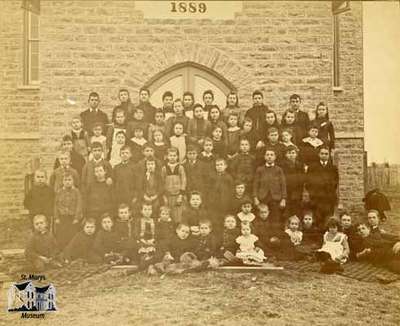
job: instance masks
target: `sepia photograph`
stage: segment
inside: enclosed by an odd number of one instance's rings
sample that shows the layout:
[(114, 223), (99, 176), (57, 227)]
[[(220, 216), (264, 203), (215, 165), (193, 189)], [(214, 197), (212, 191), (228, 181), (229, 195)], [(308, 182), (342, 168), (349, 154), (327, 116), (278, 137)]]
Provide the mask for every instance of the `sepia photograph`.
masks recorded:
[(132, 325), (400, 325), (400, 139), (398, 130), (400, 94), (400, 1), (282, 0), (255, 1), (165, 0), (0, 0), (0, 321), (0, 325), (97, 325), (102, 324)]

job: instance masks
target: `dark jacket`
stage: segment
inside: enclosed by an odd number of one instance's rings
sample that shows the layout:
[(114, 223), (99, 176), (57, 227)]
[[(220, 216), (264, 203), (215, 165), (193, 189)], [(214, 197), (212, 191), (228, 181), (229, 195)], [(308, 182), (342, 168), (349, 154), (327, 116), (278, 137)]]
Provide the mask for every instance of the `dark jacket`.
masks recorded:
[(281, 167), (284, 173), (286, 181), (287, 196), (288, 200), (301, 200), (305, 181), (305, 177), (304, 168), (303, 164), (296, 160), (294, 163), (286, 159), (282, 162)]
[(57, 245), (56, 240), (53, 235), (49, 231), (43, 234), (36, 232), (34, 232), (31, 237), (30, 237), (26, 246), (25, 252), (25, 256), (28, 261), (33, 261), (39, 257), (37, 256), (43, 256), (47, 258), (53, 258), (60, 252)]
[(101, 230), (96, 234), (94, 244), (94, 249), (102, 258), (106, 253), (115, 252), (113, 253), (119, 252), (119, 243), (118, 234), (114, 231), (116, 230), (107, 231)]
[(183, 168), (184, 167), (187, 179), (187, 191), (189, 192), (195, 190), (200, 191), (202, 194), (204, 191), (203, 168), (204, 168), (203, 164), (197, 159), (195, 163), (194, 164), (190, 163), (187, 159), (183, 164)]
[(44, 214), (47, 218), (53, 216), (54, 202), (54, 191), (50, 186), (46, 185), (40, 186), (34, 184), (32, 188), (26, 195), (24, 201), (24, 207), (29, 210), (29, 213), (32, 217), (39, 214)]
[(287, 195), (285, 178), (282, 169), (276, 165), (272, 167), (266, 167), (265, 165), (257, 168), (254, 180), (253, 187), (253, 197), (257, 197), (261, 201), (270, 195), (273, 200), (278, 201), (282, 199), (286, 199)]
[(180, 256), (186, 252), (193, 252), (196, 248), (196, 242), (190, 235), (189, 237), (185, 239), (180, 239), (175, 233), (174, 236), (170, 239), (168, 247), (168, 250), (177, 263), (178, 261), (179, 263)]
[(80, 258), (84, 259), (88, 259), (92, 258), (91, 256), (95, 255), (94, 247), (95, 235), (87, 235), (84, 231), (80, 231), (75, 235), (71, 241), (64, 250), (64, 257), (71, 261)]
[(101, 123), (103, 126), (103, 133), (106, 134), (106, 129), (109, 122), (108, 118), (106, 113), (98, 109), (97, 111), (93, 110), (94, 111), (90, 111), (90, 109), (88, 109), (80, 113), (80, 115), (82, 120), (83, 128), (87, 131), (89, 135), (93, 135), (92, 131), (93, 127), (96, 123)]
[(217, 253), (217, 245), (214, 237), (212, 233), (206, 236), (200, 236), (196, 238), (196, 246), (194, 250), (194, 252), (199, 260), (205, 260), (210, 258), (211, 257), (215, 257)]
[(245, 114), (245, 117), (248, 117), (252, 119), (253, 123), (253, 128), (256, 132), (256, 137), (257, 141), (265, 139), (266, 131), (267, 133), (266, 112), (270, 110), (266, 107), (267, 106), (262, 105), (261, 106), (255, 107), (254, 106), (248, 110)]
[[(254, 177), (256, 165), (255, 161), (255, 157), (253, 155), (249, 154), (238, 153), (232, 160), (229, 166), (229, 171), (235, 180), (240, 180), (248, 185), (252, 185)], [(248, 192), (251, 189), (247, 189)]]
[(112, 212), (113, 208), (114, 208), (113, 203), (113, 193), (111, 185), (107, 185), (105, 181), (101, 182), (96, 181), (90, 184), (84, 197), (85, 209), (85, 213), (90, 215), (92, 217), (99, 219), (101, 214), (108, 212)]
[(322, 166), (321, 162), (318, 161), (313, 164), (309, 166), (306, 177), (306, 187), (310, 194), (311, 200), (315, 202), (322, 199), (331, 201), (336, 203), (337, 197), (337, 190), (339, 179), (338, 170), (336, 166), (329, 162), (327, 162), (326, 166)]
[(144, 120), (148, 123), (152, 123), (154, 122), (156, 109), (150, 102), (141, 102), (135, 107), (143, 109), (144, 113)]
[(334, 127), (331, 121), (326, 119), (315, 119), (310, 123), (318, 125), (318, 138), (319, 138), (331, 149), (335, 148), (335, 136)]
[(126, 163), (120, 163), (114, 167), (112, 179), (113, 179), (114, 197), (116, 205), (123, 203), (130, 205), (135, 195), (137, 183), (134, 181), (136, 180), (135, 167), (134, 163), (130, 161)]

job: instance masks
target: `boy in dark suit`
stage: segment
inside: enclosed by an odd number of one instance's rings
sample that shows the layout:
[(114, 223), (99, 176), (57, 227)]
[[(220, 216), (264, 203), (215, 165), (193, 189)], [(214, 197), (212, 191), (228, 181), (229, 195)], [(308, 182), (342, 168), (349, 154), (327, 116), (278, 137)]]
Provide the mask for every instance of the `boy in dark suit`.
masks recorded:
[(263, 104), (263, 95), (261, 91), (257, 90), (252, 93), (253, 105), (245, 114), (245, 117), (251, 118), (253, 122), (253, 127), (257, 135), (257, 140), (256, 147), (260, 147), (262, 143), (258, 144), (265, 136), (267, 127), (266, 118), (266, 112), (268, 111), (268, 107)]
[(304, 166), (298, 159), (298, 150), (296, 146), (291, 145), (286, 148), (285, 158), (282, 163), (281, 167), (284, 173), (286, 182), (287, 190), (287, 202), (285, 214), (286, 217), (289, 217), (293, 215), (301, 216), (301, 204), (304, 185), (305, 179)]
[(311, 201), (315, 204), (315, 209), (316, 225), (322, 228), (327, 218), (332, 216), (337, 200), (337, 189), (339, 180), (338, 169), (331, 162), (329, 148), (324, 146), (319, 149), (319, 161), (315, 162), (308, 167), (306, 178), (306, 187), (309, 192)]
[(284, 209), (286, 205), (287, 192), (286, 191), (286, 182), (283, 171), (279, 166), (275, 165), (276, 155), (274, 151), (267, 148), (264, 158), (265, 158), (266, 164), (257, 168), (253, 185), (253, 196), (255, 205), (258, 206), (262, 203), (268, 205), (271, 215), (271, 223), (277, 226), (279, 223), (282, 228), (284, 224), (281, 217), (282, 215), (282, 209)]
[(96, 123), (102, 124), (103, 129), (104, 133), (109, 122), (107, 114), (102, 111), (98, 108), (100, 101), (99, 93), (94, 92), (90, 92), (88, 100), (89, 105), (89, 109), (84, 111), (80, 114), (84, 130), (86, 130), (90, 136), (93, 135), (93, 128)]
[(289, 102), (290, 109), (292, 109), (295, 113), (296, 117), (295, 118), (299, 127), (300, 135), (299, 135), (301, 140), (302, 139), (307, 136), (308, 126), (309, 128), (310, 120), (308, 114), (300, 109), (301, 103), (301, 97), (296, 94), (292, 94), (289, 99), (290, 103)]

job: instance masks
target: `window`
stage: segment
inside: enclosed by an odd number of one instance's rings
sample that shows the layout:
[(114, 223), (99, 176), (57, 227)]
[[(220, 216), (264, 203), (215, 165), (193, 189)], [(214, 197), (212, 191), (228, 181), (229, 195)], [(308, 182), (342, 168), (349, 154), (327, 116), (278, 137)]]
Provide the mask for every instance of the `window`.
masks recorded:
[(161, 72), (149, 80), (145, 85), (145, 87), (149, 88), (151, 96), (150, 99), (151, 103), (156, 107), (162, 107), (162, 96), (165, 91), (171, 91), (175, 98), (181, 98), (185, 90), (194, 93), (195, 103), (203, 103), (202, 95), (205, 90), (211, 89), (214, 94), (214, 103), (221, 108), (226, 107), (226, 95), (231, 91), (235, 90), (235, 87), (227, 80), (225, 78), (209, 68), (193, 62), (184, 62), (169, 68)]
[(39, 16), (38, 14), (28, 10), (24, 10), (24, 73), (23, 80), (25, 85), (35, 85), (39, 84)]
[(333, 90), (341, 90), (340, 79), (340, 36), (339, 38), (340, 31), (339, 24), (340, 26), (339, 14), (350, 10), (350, 1), (343, 1), (333, 0), (332, 3), (333, 25), (333, 33), (334, 37), (333, 38)]
[(333, 32), (334, 36), (333, 53), (333, 87), (340, 87), (340, 75), (339, 62), (340, 64), (339, 57), (339, 48), (340, 44), (339, 39), (339, 16), (334, 14), (333, 19), (333, 26), (334, 30)]

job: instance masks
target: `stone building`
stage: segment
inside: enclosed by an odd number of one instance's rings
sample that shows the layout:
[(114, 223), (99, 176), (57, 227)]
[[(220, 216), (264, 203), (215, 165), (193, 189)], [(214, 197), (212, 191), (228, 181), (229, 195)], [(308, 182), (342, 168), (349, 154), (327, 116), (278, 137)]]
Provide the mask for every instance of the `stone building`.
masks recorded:
[(40, 156), (45, 167), (50, 171), (61, 138), (68, 128), (71, 117), (87, 108), (87, 96), (90, 91), (99, 92), (101, 99), (101, 109), (109, 114), (116, 104), (119, 87), (128, 87), (135, 102), (139, 88), (147, 84), (152, 92), (152, 102), (158, 104), (163, 90), (170, 89), (178, 95), (185, 90), (194, 90), (197, 102), (203, 89), (212, 87), (217, 93), (217, 103), (223, 103), (225, 93), (231, 89), (238, 89), (241, 107), (251, 107), (251, 92), (257, 88), (265, 93), (265, 103), (278, 113), (282, 113), (288, 106), (288, 98), (293, 93), (301, 94), (303, 109), (313, 112), (317, 103), (322, 100), (328, 103), (331, 118), (337, 131), (337, 147), (340, 176), (340, 199), (346, 208), (357, 210), (361, 208), (364, 189), (363, 52), (362, 25), (362, 4), (358, 2), (339, 2), (339, 10), (333, 13), (331, 1), (278, 1), (186, 2), (100, 1), (4, 0), (0, 13), (0, 35), (2, 42), (0, 65), (1, 148), (0, 215), (2, 219), (20, 215), (23, 211), (24, 176), (27, 172), (27, 163), (32, 159)]

